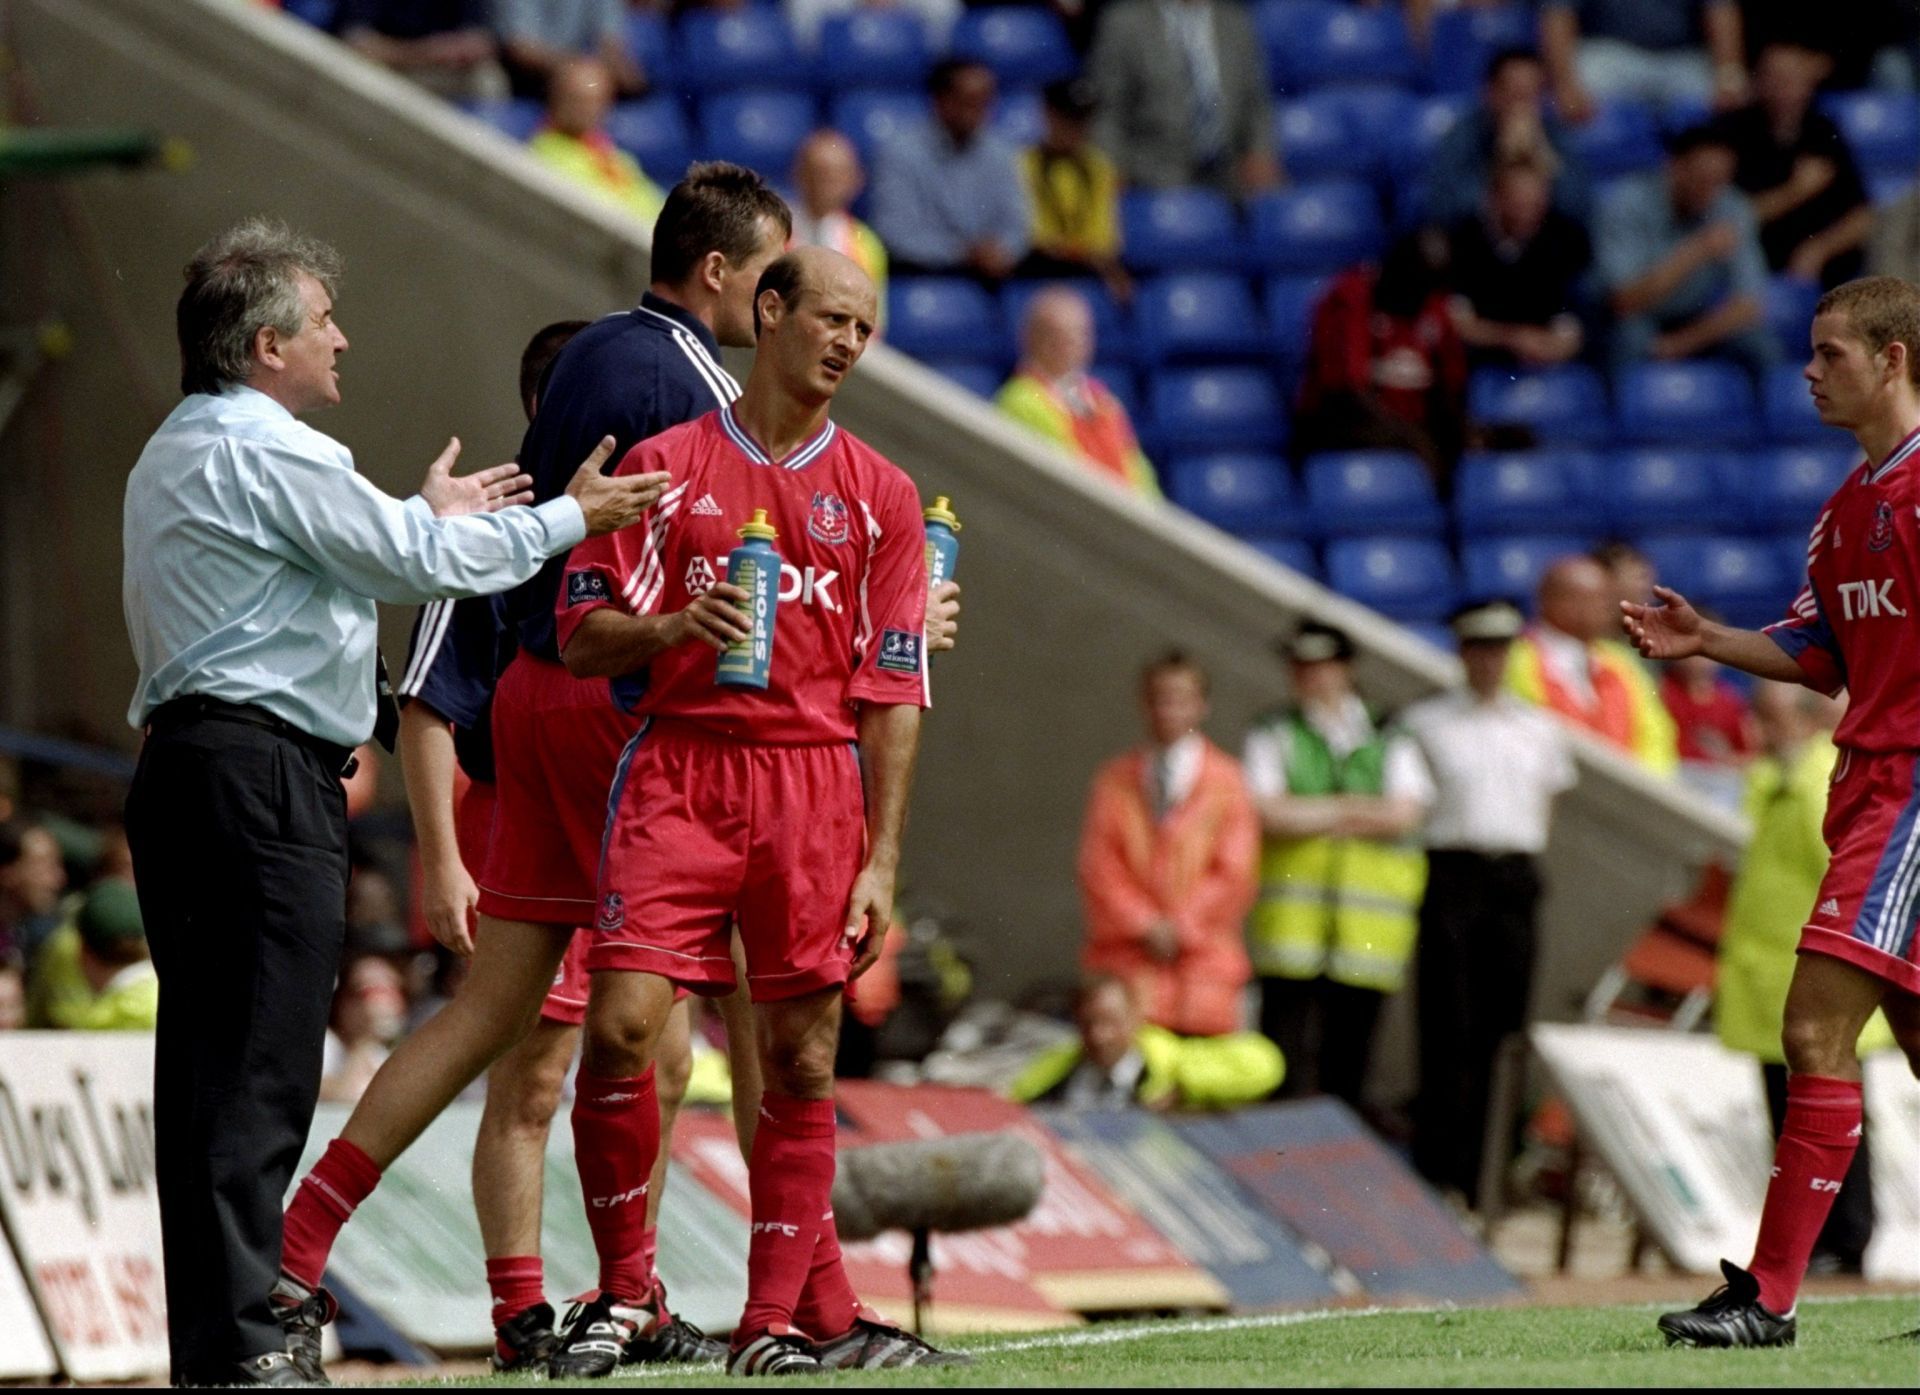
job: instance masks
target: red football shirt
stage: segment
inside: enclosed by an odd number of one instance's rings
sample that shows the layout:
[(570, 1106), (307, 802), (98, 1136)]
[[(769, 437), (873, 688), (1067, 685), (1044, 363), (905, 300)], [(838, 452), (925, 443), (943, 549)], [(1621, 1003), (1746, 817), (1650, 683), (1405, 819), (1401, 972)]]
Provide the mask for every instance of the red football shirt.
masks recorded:
[(636, 615), (677, 612), (723, 577), (741, 525), (762, 508), (778, 532), (773, 544), (783, 563), (768, 687), (764, 690), (725, 688), (715, 682), (717, 653), (704, 643), (683, 643), (654, 657), (646, 674), (615, 682), (616, 696), (637, 711), (692, 721), (731, 737), (763, 744), (795, 745), (850, 741), (856, 733), (854, 704), (930, 705), (924, 630), (928, 587), (924, 527), (918, 493), (905, 473), (833, 423), (782, 461), (772, 461), (724, 408), (636, 444), (615, 473), (665, 471), (672, 476), (667, 491), (636, 525), (582, 542), (572, 552), (556, 602), (557, 631), (562, 650), (586, 614), (605, 606)]
[(1865, 461), (1833, 495), (1814, 526), (1809, 546), (1809, 582), (1794, 604), (1791, 615), (1765, 631), (1802, 667), (1814, 685), (1829, 693), (1846, 688), (1850, 705), (1834, 737), (1836, 745), (1869, 753), (1920, 750), (1920, 433), (1917, 429), (1879, 466)]

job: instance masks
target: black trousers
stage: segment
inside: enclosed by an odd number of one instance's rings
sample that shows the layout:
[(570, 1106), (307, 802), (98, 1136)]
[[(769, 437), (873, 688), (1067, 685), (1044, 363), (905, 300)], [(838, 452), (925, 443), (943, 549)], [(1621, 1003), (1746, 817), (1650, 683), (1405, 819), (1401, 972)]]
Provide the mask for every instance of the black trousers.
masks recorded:
[(286, 1348), (267, 1299), (280, 1264), (283, 1201), (310, 1127), (318, 1094), (329, 1009), (344, 940), (348, 865), (345, 805), (339, 770), (347, 753), (230, 717), (199, 715), (165, 722), (162, 708), (145, 744), (127, 803), (126, 820), (148, 940), (160, 984), (154, 1087), (157, 1166), (173, 1377), (184, 1384), (230, 1380), (234, 1363)]
[(1381, 992), (1341, 984), (1324, 977), (1308, 980), (1273, 977), (1261, 979), (1261, 1030), (1283, 1052), (1287, 1074), (1277, 1096), (1284, 1099), (1329, 1094), (1360, 1110), (1375, 1030), (1385, 996)]
[(1414, 1161), (1420, 1172), (1436, 1185), (1456, 1188), (1471, 1198), (1478, 1190), (1494, 1061), (1501, 1040), (1525, 1027), (1535, 959), (1536, 915), (1541, 886), (1532, 857), (1438, 850), (1429, 854), (1429, 879), (1421, 911), (1416, 970), (1421, 1085), (1415, 1111)]
[[(1857, 1273), (1873, 1235), (1875, 1212), (1871, 1179), (1870, 1130), (1863, 1125), (1859, 1146), (1815, 1244), (1815, 1258), (1824, 1256)], [(1762, 1063), (1762, 1069), (1774, 1137), (1778, 1140), (1786, 1115), (1788, 1071), (1784, 1064)]]

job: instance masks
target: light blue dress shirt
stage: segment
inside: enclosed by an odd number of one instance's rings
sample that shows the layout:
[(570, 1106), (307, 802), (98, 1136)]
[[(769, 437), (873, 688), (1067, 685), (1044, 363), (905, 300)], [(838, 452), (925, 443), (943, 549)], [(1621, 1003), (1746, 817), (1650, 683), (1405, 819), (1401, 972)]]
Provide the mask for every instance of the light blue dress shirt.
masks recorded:
[(926, 266), (959, 268), (972, 244), (992, 236), (1016, 259), (1027, 252), (1031, 236), (1031, 212), (1015, 149), (990, 130), (981, 130), (965, 148), (958, 147), (944, 129), (932, 122), (902, 132), (882, 147), (876, 162), (871, 224), (893, 258)]
[(1735, 295), (1764, 297), (1769, 279), (1753, 213), (1746, 196), (1732, 188), (1721, 191), (1702, 219), (1686, 222), (1675, 213), (1664, 176), (1652, 174), (1622, 180), (1602, 198), (1595, 247), (1600, 283), (1611, 292), (1631, 282), (1667, 256), (1682, 240), (1711, 223), (1726, 222), (1737, 231), (1737, 247), (1731, 256), (1696, 268), (1646, 313), (1663, 325), (1701, 316)]
[(161, 703), (191, 693), (261, 707), (321, 740), (350, 748), (368, 739), (375, 722), (376, 601), (412, 605), (442, 598), (501, 592), (531, 577), (546, 560), (585, 537), (585, 517), (572, 497), (492, 513), (436, 519), (425, 499), (394, 500), (356, 474), (351, 452), (261, 393), (245, 387), (185, 397), (149, 441), (128, 480), (123, 525), (125, 614), (140, 673), (128, 720), (140, 728)]

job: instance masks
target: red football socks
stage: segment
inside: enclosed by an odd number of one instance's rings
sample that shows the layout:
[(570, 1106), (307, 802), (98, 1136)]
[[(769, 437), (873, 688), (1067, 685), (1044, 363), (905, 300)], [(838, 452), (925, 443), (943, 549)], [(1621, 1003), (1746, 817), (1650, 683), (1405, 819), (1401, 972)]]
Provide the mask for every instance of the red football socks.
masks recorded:
[(660, 1117), (652, 1068), (631, 1079), (605, 1079), (579, 1071), (571, 1118), (575, 1140), (576, 1162), (587, 1206), (588, 1219), (600, 1262), (600, 1290), (634, 1304), (649, 1297), (652, 1287), (652, 1266), (648, 1256), (646, 1215), (649, 1180), (660, 1145)]
[(861, 1307), (845, 1271), (835, 1225), (830, 1209), (820, 1227), (810, 1269), (796, 1309), (795, 1324), (818, 1341), (836, 1338), (851, 1330)]
[(335, 1138), (302, 1182), (284, 1213), (282, 1270), (310, 1290), (319, 1286), (335, 1239), (358, 1205), (374, 1190), (382, 1171), (362, 1149), (343, 1138)]
[(658, 1233), (657, 1228), (649, 1226), (642, 1234), (640, 1245), (640, 1256), (645, 1266), (646, 1277), (650, 1290), (657, 1284), (656, 1266)]
[[(804, 1100), (766, 1091), (748, 1170), (752, 1221), (748, 1265), (748, 1297), (735, 1338), (736, 1348), (756, 1335), (777, 1328), (791, 1327), (803, 1287), (807, 1282), (825, 1216), (829, 1213), (834, 1172), (835, 1107), (831, 1100)], [(835, 1336), (839, 1331), (809, 1335)]]
[(497, 1328), (545, 1301), (542, 1257), (537, 1255), (490, 1258), (486, 1261), (487, 1278), (492, 1297), (492, 1323)]
[(1792, 1310), (1813, 1249), (1858, 1147), (1863, 1117), (1862, 1088), (1859, 1082), (1797, 1073), (1789, 1077), (1787, 1106), (1750, 1271), (1759, 1282), (1761, 1304), (1781, 1316)]

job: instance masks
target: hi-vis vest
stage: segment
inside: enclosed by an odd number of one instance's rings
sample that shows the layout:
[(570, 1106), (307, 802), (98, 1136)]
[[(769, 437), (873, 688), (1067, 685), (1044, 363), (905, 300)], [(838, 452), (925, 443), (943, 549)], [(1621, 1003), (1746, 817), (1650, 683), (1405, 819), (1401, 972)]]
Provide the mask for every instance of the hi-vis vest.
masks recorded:
[(1601, 737), (1657, 774), (1672, 775), (1678, 768), (1677, 730), (1650, 678), (1631, 650), (1614, 641), (1599, 641), (1589, 648), (1594, 701), (1590, 706), (1558, 682), (1534, 637), (1524, 634), (1511, 645), (1506, 681), (1508, 689), (1523, 700), (1552, 710)]
[[(1257, 975), (1305, 980), (1323, 976), (1345, 985), (1391, 993), (1401, 988), (1416, 935), (1418, 911), (1427, 876), (1426, 857), (1415, 845), (1366, 839), (1267, 838), (1263, 849), (1261, 895), (1253, 914), (1251, 953)], [(1291, 735), (1286, 774), (1289, 794), (1303, 798), (1346, 794), (1377, 796), (1383, 794), (1386, 740), (1381, 733), (1340, 761), (1324, 740), (1297, 712), (1278, 719)]]

